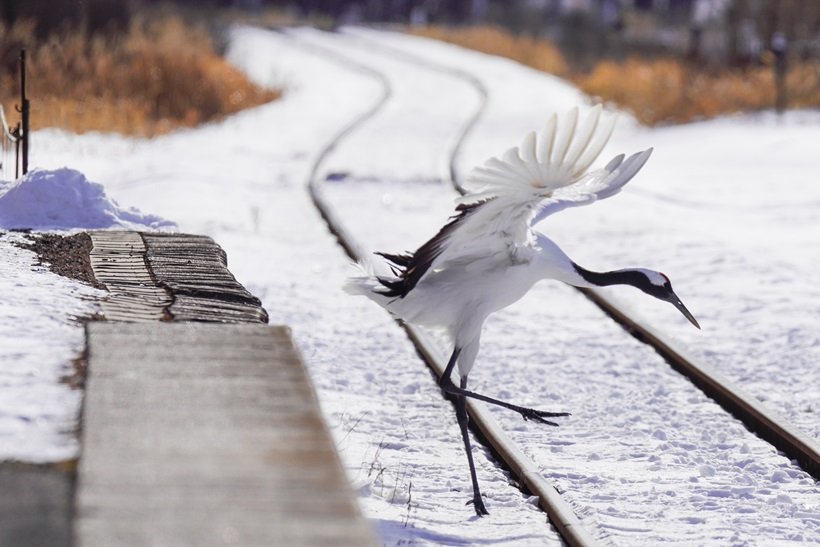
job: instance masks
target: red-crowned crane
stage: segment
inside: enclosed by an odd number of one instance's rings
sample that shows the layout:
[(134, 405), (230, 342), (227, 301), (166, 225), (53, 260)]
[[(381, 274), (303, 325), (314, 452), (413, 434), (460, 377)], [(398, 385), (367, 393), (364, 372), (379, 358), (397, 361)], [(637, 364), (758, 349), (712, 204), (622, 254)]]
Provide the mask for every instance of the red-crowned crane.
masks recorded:
[[(457, 415), (468, 459), (473, 489), (472, 503), (478, 516), (487, 514), (478, 486), (467, 427), (466, 396), (516, 411), (525, 418), (551, 425), (558, 425), (546, 419), (569, 415), (523, 407), (466, 390), (468, 377), (478, 352), (482, 327), (487, 317), (519, 300), (540, 280), (553, 279), (578, 287), (597, 287), (622, 284), (630, 285), (658, 299), (671, 303), (697, 328), (699, 324), (676, 295), (666, 274), (643, 268), (629, 268), (597, 273), (577, 265), (551, 240), (532, 228), (545, 217), (567, 208), (586, 205), (616, 194), (642, 168), (652, 152), (652, 148), (626, 157), (619, 154), (601, 169), (588, 170), (607, 142), (614, 127), (614, 116), (603, 121), (599, 105), (578, 125), (578, 111), (574, 108), (560, 123), (554, 114), (541, 132), (528, 134), (519, 146), (473, 170), (467, 183), (478, 189), (457, 199), (456, 213), (436, 235), (411, 254), (376, 253), (386, 260), (393, 275), (373, 275), (365, 272), (348, 280), (347, 291), (366, 295), (403, 321), (421, 326), (445, 328), (455, 345), (440, 383), (442, 390), (455, 396)], [(460, 377), (459, 385), (454, 384), (450, 375), (457, 364)]]

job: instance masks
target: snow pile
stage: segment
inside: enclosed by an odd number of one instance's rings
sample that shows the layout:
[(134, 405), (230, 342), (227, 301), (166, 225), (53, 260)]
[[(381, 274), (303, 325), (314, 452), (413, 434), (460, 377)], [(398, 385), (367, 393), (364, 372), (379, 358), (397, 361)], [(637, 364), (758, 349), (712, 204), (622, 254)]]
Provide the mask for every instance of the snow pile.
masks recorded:
[(113, 199), (108, 198), (102, 185), (90, 181), (79, 171), (65, 167), (57, 170), (33, 170), (4, 189), (0, 189), (0, 229), (26, 228), (44, 230), (125, 228), (130, 229), (174, 229), (175, 224), (155, 215), (144, 214), (135, 208), (122, 209)]

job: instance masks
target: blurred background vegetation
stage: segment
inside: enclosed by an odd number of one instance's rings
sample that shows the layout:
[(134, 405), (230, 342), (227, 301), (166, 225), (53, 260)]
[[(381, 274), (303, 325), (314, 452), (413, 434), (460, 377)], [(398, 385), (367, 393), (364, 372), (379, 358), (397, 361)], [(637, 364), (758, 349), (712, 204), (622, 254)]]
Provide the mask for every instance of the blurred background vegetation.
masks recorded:
[(60, 126), (76, 131), (103, 130), (150, 136), (183, 126), (190, 126), (277, 98), (280, 91), (257, 88), (221, 58), (225, 27), (238, 20), (268, 24), (313, 24), (330, 29), (342, 24), (376, 23), (502, 56), (568, 79), (598, 100), (618, 104), (647, 124), (680, 123), (729, 113), (778, 108), (820, 108), (820, 0), (303, 0), (182, 0), (161, 2), (148, 0), (0, 0), (0, 99), (9, 113), (18, 92), (16, 61), (20, 46), (28, 49), (33, 128)]
[(20, 48), (27, 49), (28, 94), (31, 101), (31, 126), (33, 130), (45, 127), (60, 127), (79, 132), (98, 130), (151, 137), (181, 127), (190, 127), (278, 98), (281, 91), (260, 88), (224, 60), (220, 53), (219, 35), (208, 23), (206, 12), (188, 12), (169, 5), (111, 0), (0, 0), (0, 98), (11, 125), (15, 106), (19, 103), (19, 81), (18, 60)]
[(480, 2), (482, 9), (466, 12), (476, 22), (470, 25), (438, 24), (416, 24), (412, 32), (513, 59), (526, 65), (567, 78), (591, 96), (630, 111), (642, 122), (649, 125), (687, 122), (732, 113), (777, 108), (820, 108), (820, 0), (536, 0), (509, 4), (507, 10), (492, 2)]

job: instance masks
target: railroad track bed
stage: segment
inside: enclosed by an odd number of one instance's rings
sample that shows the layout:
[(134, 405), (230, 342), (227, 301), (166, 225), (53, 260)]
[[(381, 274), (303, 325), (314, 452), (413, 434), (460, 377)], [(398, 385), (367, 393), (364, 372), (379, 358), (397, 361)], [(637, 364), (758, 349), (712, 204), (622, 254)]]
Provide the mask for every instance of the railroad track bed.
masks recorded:
[[(806, 222), (814, 215), (809, 205), (820, 198), (820, 189), (794, 184), (792, 191), (776, 192), (755, 178), (773, 169), (794, 173), (795, 182), (803, 175), (807, 155), (799, 143), (815, 131), (810, 112), (797, 113), (790, 122), (802, 127), (792, 134), (766, 115), (750, 116), (747, 121), (719, 120), (708, 123), (656, 129), (640, 128), (627, 113), (620, 112), (617, 129), (603, 155), (655, 146), (652, 157), (642, 171), (616, 199), (549, 218), (539, 227), (572, 251), (579, 261), (600, 266), (646, 264), (669, 273), (680, 296), (692, 301), (707, 328), (701, 331), (678, 327), (686, 324), (682, 317), (669, 319), (667, 307), (630, 290), (615, 292), (614, 297), (644, 319), (674, 335), (695, 358), (713, 367), (815, 439), (820, 439), (820, 422), (817, 415), (820, 375), (815, 365), (820, 355), (811, 317), (820, 312), (816, 258), (803, 250), (817, 243)], [(472, 134), (468, 135), (454, 166), (462, 178), (475, 166), (515, 144), (553, 111), (564, 112), (589, 100), (574, 88), (549, 76), (535, 77), (515, 64), (499, 58), (488, 63), (481, 54), (409, 36), (355, 28), (349, 32), (387, 48), (477, 78), (487, 93), (487, 104)], [(794, 292), (803, 295), (797, 302), (789, 298)], [(765, 159), (777, 157), (770, 165)]]
[[(283, 101), (187, 135), (174, 135), (148, 142), (110, 143), (93, 134), (66, 141), (44, 138), (39, 164), (72, 164), (96, 175), (119, 201), (176, 219), (190, 232), (207, 234), (227, 250), (233, 275), (264, 304), (272, 324), (289, 324), (310, 372), (339, 453), (359, 495), (360, 504), (384, 543), (472, 543), (561, 544), (562, 537), (547, 521), (537, 499), (517, 489), (522, 477), (506, 470), (492, 450), (480, 444), (474, 450), (489, 516), (478, 519), (469, 505), (469, 476), (452, 407), (444, 398), (408, 336), (378, 307), (340, 293), (349, 261), (337, 238), (354, 253), (411, 250), (431, 235), (449, 214), (456, 191), (439, 181), (515, 144), (542, 114), (530, 105), (561, 111), (584, 101), (573, 89), (502, 60), (491, 60), (443, 45), (377, 32), (358, 32), (362, 37), (295, 30), (284, 34), (254, 29), (236, 30), (228, 54), (261, 81), (280, 70), (296, 90)], [(537, 425), (503, 410), (479, 409), (540, 482), (560, 492), (559, 501), (578, 519), (572, 526), (593, 543), (626, 545), (812, 542), (818, 535), (817, 482), (804, 469), (747, 429), (675, 371), (652, 348), (635, 339), (575, 290), (544, 282), (515, 306), (490, 318), (472, 381), (475, 390), (541, 408), (574, 413), (556, 429)], [(571, 225), (589, 217), (578, 211), (542, 229), (559, 229), (564, 248), (592, 247), (592, 235), (577, 235)], [(641, 215), (622, 230), (607, 220), (589, 221), (589, 234), (611, 231), (614, 239), (646, 230)], [(676, 215), (648, 197), (629, 197), (636, 179), (612, 207), (655, 204), (659, 217)], [(628, 151), (654, 144), (627, 123), (626, 135), (611, 144)], [(612, 245), (602, 262), (614, 264), (620, 251), (642, 260), (641, 245)], [(688, 298), (684, 269), (672, 272), (678, 291), (700, 320), (697, 298)], [(125, 148), (133, 164), (97, 161)], [(468, 123), (482, 103), (476, 80), (483, 82), (487, 100), (477, 124)], [(421, 347), (447, 355), (447, 346), (434, 339)], [(652, 324), (664, 324), (673, 313), (665, 309)], [(668, 257), (652, 246), (653, 259), (663, 264)], [(609, 219), (602, 204), (590, 213)], [(666, 331), (678, 335), (677, 317)], [(459, 90), (457, 100), (445, 96), (448, 89)], [(200, 206), (189, 207), (194, 188)], [(564, 527), (563, 540), (575, 543)]]
[[(811, 504), (816, 480), (787, 464), (771, 445), (749, 433), (745, 427), (666, 364), (653, 345), (639, 342), (573, 290), (544, 284), (519, 303), (490, 320), (484, 334), (476, 391), (515, 399), (521, 405), (573, 410), (571, 433), (566, 427), (539, 433), (535, 424), (523, 424), (517, 415), (493, 408), (491, 413), (529, 457), (533, 459), (543, 476), (550, 479), (576, 507), (597, 507), (598, 513), (585, 519), (591, 536), (610, 541), (639, 534), (644, 542), (653, 535), (649, 528), (634, 529), (635, 522), (654, 514), (668, 523), (658, 540), (691, 537), (693, 527), (709, 525), (709, 512), (759, 513), (755, 505), (770, 506), (794, 497), (778, 488), (758, 490), (759, 480), (787, 475), (797, 479), (797, 492), (807, 487), (805, 503)], [(436, 206), (448, 196), (447, 188), (422, 187), (410, 177), (404, 181), (381, 180), (364, 165), (346, 178), (347, 184), (323, 183), (322, 172), (335, 172), (336, 159), (331, 152), (314, 179), (319, 206), (331, 212), (325, 214), (334, 232), (357, 259), (365, 258), (368, 249), (395, 252), (415, 249), (444, 218)], [(785, 448), (810, 471), (817, 472), (817, 449), (813, 439), (779, 419), (799, 436), (796, 446)], [(378, 147), (377, 121), (364, 120), (356, 132), (358, 141)], [(612, 511), (612, 501), (629, 499), (629, 511)], [(365, 46), (354, 42), (345, 52), (358, 62), (362, 61), (355, 48)], [(771, 439), (777, 436), (767, 425), (759, 425), (757, 431)], [(413, 59), (403, 55), (391, 55), (399, 63), (413, 64)], [(487, 373), (480, 369), (487, 363), (506, 363)], [(363, 200), (372, 204), (366, 217), (360, 214)], [(627, 490), (650, 491), (652, 495), (624, 495)], [(604, 323), (591, 337), (586, 325)], [(721, 532), (728, 541), (735, 534), (728, 527)], [(677, 490), (682, 481), (686, 484), (685, 497)], [(401, 78), (397, 85), (414, 86)], [(446, 355), (446, 346), (440, 344), (438, 350)], [(521, 348), (529, 340), (534, 347)]]

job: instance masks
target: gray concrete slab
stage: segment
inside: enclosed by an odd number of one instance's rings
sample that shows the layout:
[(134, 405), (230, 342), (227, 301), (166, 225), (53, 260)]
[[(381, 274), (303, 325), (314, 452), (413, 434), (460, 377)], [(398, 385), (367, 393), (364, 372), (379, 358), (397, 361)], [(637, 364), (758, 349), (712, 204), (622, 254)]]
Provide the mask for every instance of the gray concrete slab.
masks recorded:
[(375, 538), (359, 511), (318, 408), (315, 393), (286, 328), (260, 325), (153, 322), (149, 323), (92, 323), (87, 326), (89, 370), (84, 411), (83, 452), (79, 468), (75, 532), (76, 544), (85, 547), (120, 545), (375, 545)]
[(73, 479), (70, 471), (53, 466), (41, 466), (16, 463), (1, 463), (0, 469), (0, 547), (57, 547), (71, 545), (71, 503)]

